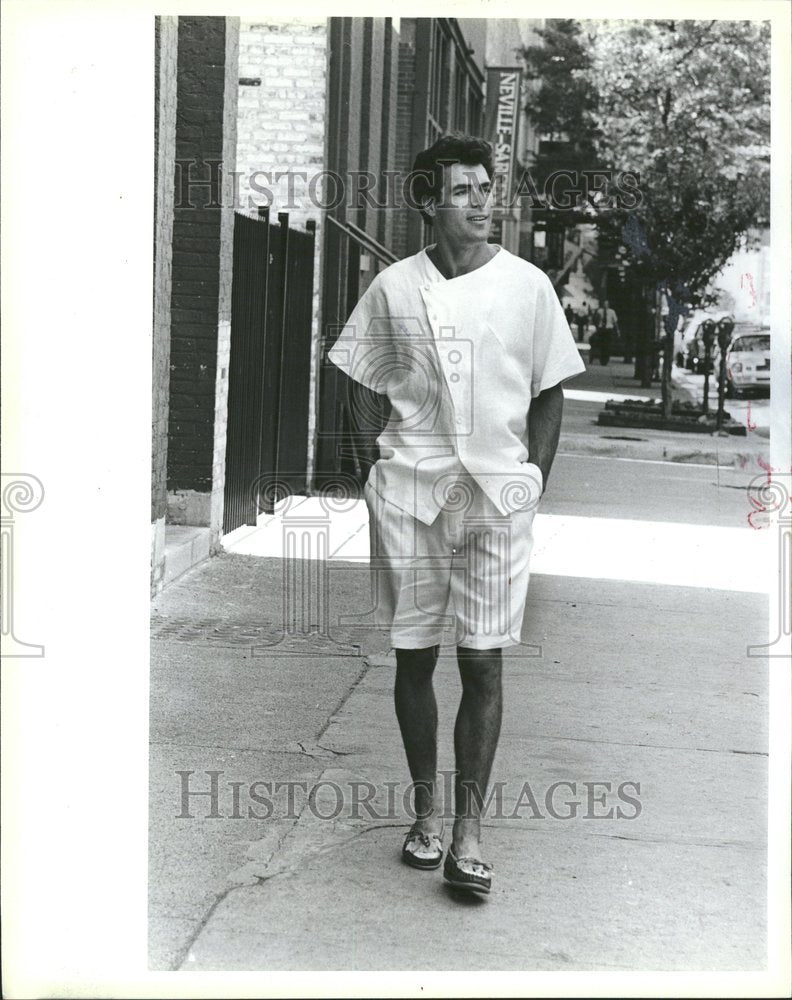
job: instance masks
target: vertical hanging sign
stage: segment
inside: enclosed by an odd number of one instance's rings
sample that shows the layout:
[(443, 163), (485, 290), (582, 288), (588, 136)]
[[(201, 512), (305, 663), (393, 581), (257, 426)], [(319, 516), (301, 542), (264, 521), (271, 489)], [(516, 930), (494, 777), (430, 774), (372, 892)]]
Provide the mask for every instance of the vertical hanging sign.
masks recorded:
[(486, 122), (487, 136), (493, 145), (495, 204), (500, 207), (506, 207), (510, 202), (513, 183), (518, 129), (518, 115), (520, 111), (520, 92), (522, 72), (518, 67), (489, 67), (487, 73), (487, 89)]

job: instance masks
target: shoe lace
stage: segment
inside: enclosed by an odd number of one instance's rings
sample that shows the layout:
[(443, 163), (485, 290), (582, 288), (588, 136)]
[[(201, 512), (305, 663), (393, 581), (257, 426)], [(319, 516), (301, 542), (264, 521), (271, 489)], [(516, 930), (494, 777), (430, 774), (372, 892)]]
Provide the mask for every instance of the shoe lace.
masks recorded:
[(432, 840), (440, 841), (440, 837), (435, 834), (427, 834), (426, 832), (419, 830), (410, 830), (409, 839), (418, 839), (423, 847), (430, 850), (433, 846)]
[[(463, 865), (471, 867), (471, 874), (476, 875), (482, 874), (485, 875), (493, 871), (493, 864), (482, 861), (476, 858), (468, 857), (455, 858), (457, 864), (461, 869)], [(482, 869), (478, 872), (476, 869)]]

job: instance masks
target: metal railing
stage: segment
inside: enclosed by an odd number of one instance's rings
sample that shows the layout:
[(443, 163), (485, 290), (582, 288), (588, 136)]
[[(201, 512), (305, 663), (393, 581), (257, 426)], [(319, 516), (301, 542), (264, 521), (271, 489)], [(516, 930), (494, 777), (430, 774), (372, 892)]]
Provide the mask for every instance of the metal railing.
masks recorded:
[[(359, 426), (357, 415), (362, 407), (349, 405), (352, 398), (350, 379), (326, 359), (326, 355), (362, 294), (365, 277), (397, 261), (398, 257), (366, 232), (353, 224), (328, 214), (325, 233), (324, 254), (323, 334), (320, 359), (315, 485), (320, 490), (341, 474), (353, 476), (362, 486), (377, 455), (376, 439), (380, 428)], [(363, 410), (370, 414), (380, 411), (383, 426), (386, 419), (384, 398), (359, 385), (354, 392), (371, 396)], [(366, 262), (363, 255), (368, 255), (372, 260)]]

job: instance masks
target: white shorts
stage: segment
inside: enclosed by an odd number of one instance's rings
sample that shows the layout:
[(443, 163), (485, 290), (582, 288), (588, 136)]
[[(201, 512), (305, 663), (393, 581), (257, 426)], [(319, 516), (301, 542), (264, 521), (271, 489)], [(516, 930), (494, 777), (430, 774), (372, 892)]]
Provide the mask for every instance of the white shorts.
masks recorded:
[(519, 644), (527, 594), (535, 508), (502, 515), (470, 476), (465, 478), (467, 502), (446, 504), (431, 526), (423, 523), (381, 497), (368, 482), (363, 492), (368, 507), (371, 548), (371, 585), (376, 627), (390, 629), (392, 648), (426, 648), (441, 644), (445, 627), (455, 626), (455, 645), (479, 650)]

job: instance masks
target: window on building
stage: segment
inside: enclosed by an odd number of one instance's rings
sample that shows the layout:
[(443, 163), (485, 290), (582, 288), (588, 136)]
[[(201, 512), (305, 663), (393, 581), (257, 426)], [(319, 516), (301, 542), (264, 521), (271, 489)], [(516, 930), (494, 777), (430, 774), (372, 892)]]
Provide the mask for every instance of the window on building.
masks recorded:
[(457, 62), (454, 75), (454, 105), (453, 128), (463, 132), (467, 131), (467, 82), (464, 71), (464, 67)]
[(468, 134), (479, 134), (482, 126), (481, 120), (483, 101), (483, 95), (480, 89), (468, 74), (467, 68), (461, 59), (457, 56), (453, 74), (454, 81), (453, 92), (453, 113), (450, 127)]
[(471, 81), (469, 90), (468, 107), (468, 122), (467, 131), (473, 135), (480, 135), (482, 130), (482, 117), (483, 97), (480, 91), (476, 90)]
[(431, 56), (431, 76), (432, 86), (430, 98), (430, 111), (432, 123), (440, 134), (448, 130), (448, 101), (450, 81), (449, 76), (449, 58), (450, 41), (438, 20), (433, 20)]
[(481, 74), (471, 62), (467, 47), (455, 32), (454, 19), (433, 18), (419, 19), (419, 34), (423, 35), (423, 47), (419, 46), (425, 57), (427, 90), (425, 133), (428, 143), (432, 143), (443, 133), (454, 130), (480, 135), (483, 124), (483, 79), (478, 78)]

